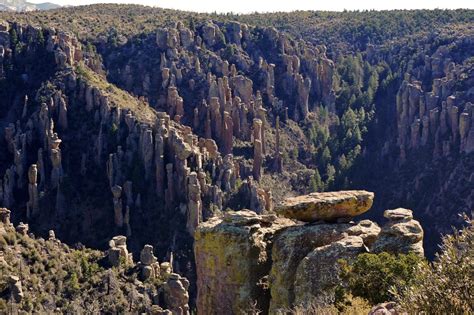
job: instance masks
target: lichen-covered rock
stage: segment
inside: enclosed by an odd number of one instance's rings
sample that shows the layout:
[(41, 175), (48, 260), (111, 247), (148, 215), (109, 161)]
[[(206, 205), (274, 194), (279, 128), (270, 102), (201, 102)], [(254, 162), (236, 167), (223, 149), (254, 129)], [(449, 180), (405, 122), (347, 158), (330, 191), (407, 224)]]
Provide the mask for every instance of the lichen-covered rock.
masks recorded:
[(230, 211), (225, 213), (224, 218), (212, 218), (208, 221), (200, 224), (196, 231), (194, 248), (195, 254), (197, 277), (197, 306), (198, 314), (239, 314), (248, 307), (251, 303), (256, 302), (259, 309), (268, 309), (269, 295), (266, 279), (271, 267), (271, 242), (274, 234), (279, 230), (295, 224), (288, 220), (279, 218), (273, 215), (258, 215), (254, 212), (246, 210), (236, 212)]
[(300, 263), (296, 271), (295, 284), (295, 298), (294, 305), (298, 305), (309, 306), (312, 302), (318, 305), (325, 304), (334, 303), (336, 287), (341, 283), (339, 275), (338, 259), (344, 259), (351, 262), (358, 254), (365, 252), (365, 247), (362, 238), (358, 236), (349, 236), (325, 246), (319, 247), (308, 254)]
[(372, 206), (374, 193), (361, 190), (355, 190), (353, 191), (325, 192), (321, 193), (313, 193), (306, 195), (295, 197), (287, 198), (274, 209), (277, 213), (291, 219), (295, 219), (306, 222), (314, 222), (320, 220), (332, 221), (341, 218), (351, 218), (366, 212)]
[(270, 280), (271, 294), (270, 313), (275, 313), (278, 309), (291, 308), (295, 298), (294, 285), (296, 273), (299, 264), (313, 249), (326, 245), (344, 238), (344, 232), (349, 226), (346, 224), (340, 225), (323, 224), (319, 225), (300, 225), (291, 227), (277, 234), (274, 238), (272, 253), (272, 260), (273, 262), (269, 279)]
[[(366, 242), (371, 243), (380, 230), (376, 224), (368, 220), (364, 220), (357, 224), (351, 223), (336, 224), (298, 225), (290, 227), (276, 234), (273, 241), (272, 254), (272, 268), (270, 273), (269, 282), (271, 290), (270, 314), (274, 314), (277, 310), (291, 308), (295, 304), (296, 294), (295, 287), (297, 270), (304, 259), (317, 248), (321, 248), (350, 237), (356, 237), (361, 240), (362, 244), (357, 245), (365, 248), (367, 246)], [(320, 292), (310, 291), (306, 294), (309, 294), (314, 297), (318, 296)], [(318, 264), (313, 259), (313, 263)]]
[(385, 225), (384, 225), (377, 239), (373, 245), (372, 251), (376, 252), (376, 253), (385, 251), (392, 253), (401, 253), (406, 254), (412, 252), (421, 256), (424, 256), (423, 243), (423, 230), (419, 222), (413, 219), (413, 215), (411, 210), (400, 208), (392, 210), (386, 210), (383, 215), (390, 221)]
[(370, 248), (376, 240), (381, 230), (381, 229), (375, 222), (368, 220), (363, 220), (359, 222), (358, 223), (358, 224), (352, 226), (348, 229), (350, 235), (359, 236), (363, 239), (365, 246), (369, 247)]

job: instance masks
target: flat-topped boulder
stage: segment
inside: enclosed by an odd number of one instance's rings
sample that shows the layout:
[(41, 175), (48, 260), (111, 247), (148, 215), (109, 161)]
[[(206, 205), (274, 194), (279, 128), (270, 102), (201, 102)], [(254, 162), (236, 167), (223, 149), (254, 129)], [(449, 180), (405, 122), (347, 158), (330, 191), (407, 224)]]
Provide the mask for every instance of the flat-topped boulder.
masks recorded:
[(398, 209), (394, 209), (386, 210), (384, 213), (384, 217), (390, 220), (391, 221), (396, 221), (411, 220), (413, 219), (413, 215), (412, 210), (401, 208), (396, 208)]
[(321, 220), (328, 221), (334, 221), (343, 218), (351, 218), (364, 213), (370, 209), (373, 203), (374, 193), (362, 190), (354, 190), (350, 191), (327, 192), (317, 193), (313, 193), (296, 197), (287, 198), (275, 208), (276, 213), (285, 217), (298, 220), (305, 222), (313, 222)]

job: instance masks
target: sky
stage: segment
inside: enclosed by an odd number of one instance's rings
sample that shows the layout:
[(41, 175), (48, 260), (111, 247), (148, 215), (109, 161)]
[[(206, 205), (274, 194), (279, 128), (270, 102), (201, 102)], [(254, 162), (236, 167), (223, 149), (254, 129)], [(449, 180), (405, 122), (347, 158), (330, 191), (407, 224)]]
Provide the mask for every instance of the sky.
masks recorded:
[(34, 0), (30, 1), (35, 3), (48, 1), (63, 5), (81, 5), (97, 3), (131, 3), (190, 11), (203, 12), (215, 12), (222, 13), (231, 12), (238, 13), (261, 12), (289, 11), (300, 10), (321, 10), (330, 11), (355, 10), (369, 10), (373, 9), (378, 10), (403, 9), (436, 9), (434, 8), (448, 9), (465, 8), (474, 9), (474, 0), (321, 0), (214, 0)]

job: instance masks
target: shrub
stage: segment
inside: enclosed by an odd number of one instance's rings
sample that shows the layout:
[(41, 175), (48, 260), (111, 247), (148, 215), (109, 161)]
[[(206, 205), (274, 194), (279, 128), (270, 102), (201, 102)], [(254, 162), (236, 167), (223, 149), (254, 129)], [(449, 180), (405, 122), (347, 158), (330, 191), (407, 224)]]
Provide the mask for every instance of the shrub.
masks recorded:
[(292, 315), (321, 315), (319, 314), (328, 315), (363, 315), (368, 314), (371, 308), (367, 301), (361, 298), (354, 298), (349, 295), (347, 305), (341, 308), (341, 307), (333, 305), (322, 305), (315, 303), (308, 303), (308, 305), (302, 306), (296, 306), (290, 310), (286, 309), (278, 310), (276, 314), (281, 315), (285, 314)]
[(460, 231), (456, 231), (451, 235), (444, 236), (442, 241), (441, 252), (436, 257), (432, 264), (425, 264), (418, 267), (415, 274), (415, 278), (408, 287), (402, 289), (395, 293), (399, 303), (407, 310), (411, 313), (442, 314), (474, 314), (474, 219), (466, 217), (467, 226)]
[(422, 263), (422, 259), (414, 254), (402, 255), (395, 255), (384, 252), (379, 254), (366, 253), (358, 256), (352, 264), (348, 264), (345, 260), (340, 260), (341, 270), (341, 278), (345, 281), (347, 288), (353, 296), (364, 298), (373, 304), (380, 303), (394, 299), (391, 289), (395, 287), (402, 287), (408, 285), (414, 278), (417, 266)]

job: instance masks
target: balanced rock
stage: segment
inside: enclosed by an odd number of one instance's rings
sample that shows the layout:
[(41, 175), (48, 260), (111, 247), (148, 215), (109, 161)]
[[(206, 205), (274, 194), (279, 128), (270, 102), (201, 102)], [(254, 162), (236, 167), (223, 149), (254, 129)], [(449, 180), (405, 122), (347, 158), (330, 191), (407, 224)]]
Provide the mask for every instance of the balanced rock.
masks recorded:
[(374, 193), (361, 190), (355, 190), (353, 191), (325, 192), (321, 193), (313, 193), (296, 197), (287, 198), (282, 203), (275, 207), (275, 211), (279, 214), (285, 217), (298, 220), (305, 222), (314, 222), (319, 220), (332, 221), (342, 218), (351, 218), (366, 212), (373, 205)]

